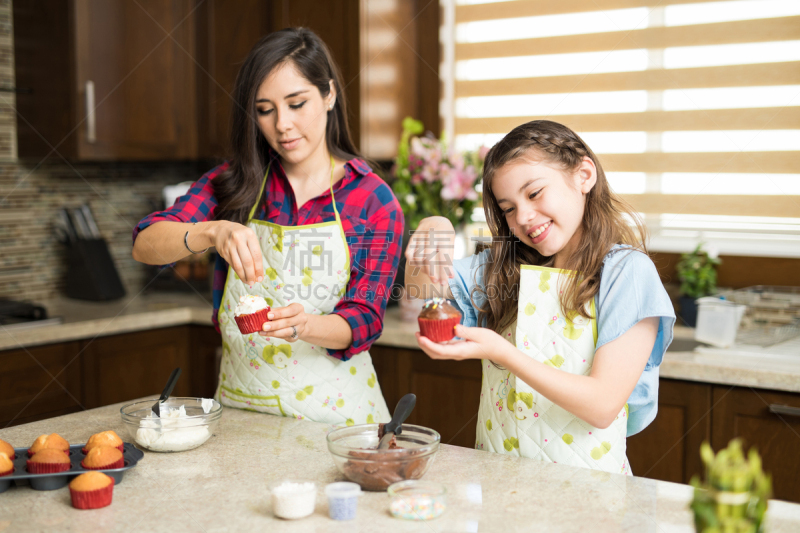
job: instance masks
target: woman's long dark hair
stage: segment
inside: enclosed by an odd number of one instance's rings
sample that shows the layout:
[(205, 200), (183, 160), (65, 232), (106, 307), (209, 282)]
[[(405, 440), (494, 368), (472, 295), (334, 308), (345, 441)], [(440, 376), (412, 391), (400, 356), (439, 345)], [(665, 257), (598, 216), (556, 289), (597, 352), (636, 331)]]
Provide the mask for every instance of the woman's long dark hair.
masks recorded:
[(230, 141), (232, 154), (230, 168), (213, 180), (214, 193), (219, 205), (215, 218), (245, 224), (250, 210), (257, 200), (265, 171), (270, 160), (278, 157), (276, 152), (270, 148), (259, 127), (256, 117), (256, 96), (259, 87), (275, 68), (289, 61), (312, 84), (317, 87), (323, 98), (329, 94), (331, 79), (335, 85), (336, 97), (333, 109), (327, 112), (326, 142), (329, 152), (338, 159), (348, 160), (359, 156), (350, 136), (347, 116), (346, 99), (340, 73), (327, 46), (314, 32), (306, 28), (287, 28), (270, 34), (261, 39), (249, 53), (237, 76), (232, 96), (234, 100), (232, 108)]

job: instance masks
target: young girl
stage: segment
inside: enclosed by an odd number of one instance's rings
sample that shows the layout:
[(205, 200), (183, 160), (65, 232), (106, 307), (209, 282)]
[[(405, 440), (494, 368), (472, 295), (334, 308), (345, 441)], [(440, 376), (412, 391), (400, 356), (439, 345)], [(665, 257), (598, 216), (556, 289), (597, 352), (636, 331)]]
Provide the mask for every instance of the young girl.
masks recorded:
[(631, 474), (626, 455), (626, 436), (639, 432), (653, 420), (657, 411), (658, 366), (672, 338), (674, 311), (645, 248), (645, 231), (635, 214), (610, 189), (597, 158), (576, 133), (561, 124), (540, 120), (518, 126), (493, 147), (486, 157), (484, 173), (484, 210), (494, 238), (490, 248), (470, 258), (452, 262), (453, 227), (443, 216), (423, 219), (407, 250), (406, 286), (417, 285), (428, 298), (442, 293), (453, 300), (464, 316), (455, 333), (463, 340), (437, 344), (417, 333), (418, 345), (433, 359), (482, 359), (483, 371), (476, 448), (618, 473)]

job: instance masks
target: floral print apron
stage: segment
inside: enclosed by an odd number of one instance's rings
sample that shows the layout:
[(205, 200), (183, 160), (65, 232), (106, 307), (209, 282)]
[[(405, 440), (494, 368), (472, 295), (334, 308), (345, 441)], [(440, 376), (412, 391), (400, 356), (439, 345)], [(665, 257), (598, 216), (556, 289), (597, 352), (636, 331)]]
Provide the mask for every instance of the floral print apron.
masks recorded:
[[(306, 313), (322, 315), (331, 313), (345, 293), (349, 279), (350, 255), (340, 217), (333, 194), (333, 159), (331, 159), (331, 195), (336, 221), (298, 226), (285, 226), (253, 219), (258, 203), (251, 209), (248, 225), (256, 234), (260, 242), (265, 268), (263, 281), (250, 288), (229, 268), (218, 316), (222, 337), (223, 351), (216, 399), (226, 406), (338, 425), (349, 425), (389, 421), (390, 417), (368, 352), (364, 351), (345, 361), (329, 356), (326, 349), (301, 340), (292, 343), (273, 337), (266, 339), (258, 334), (241, 335), (234, 319), (234, 310), (241, 295), (251, 294), (263, 296), (271, 307), (283, 307), (295, 302), (302, 304)], [(262, 192), (269, 173), (268, 168), (262, 184)]]
[[(626, 455), (627, 403), (621, 410), (612, 424), (606, 429), (596, 428), (555, 404), (508, 371), (496, 367), (488, 360), (483, 360), (482, 387), (475, 448), (616, 473), (631, 474)], [(517, 323), (502, 335), (526, 355), (539, 362), (572, 374), (589, 375), (592, 367), (597, 336), (596, 319), (588, 320), (574, 313), (564, 314), (560, 302), (559, 279), (575, 272), (535, 266), (523, 265), (521, 269)], [(589, 314), (596, 317), (593, 300)]]

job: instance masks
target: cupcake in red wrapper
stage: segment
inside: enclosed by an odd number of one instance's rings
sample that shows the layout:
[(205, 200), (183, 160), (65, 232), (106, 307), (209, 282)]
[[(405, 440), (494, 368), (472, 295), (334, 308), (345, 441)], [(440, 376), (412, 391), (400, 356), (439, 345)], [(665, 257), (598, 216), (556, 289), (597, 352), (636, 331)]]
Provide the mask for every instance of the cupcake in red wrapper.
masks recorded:
[(43, 449), (57, 449), (62, 451), (68, 455), (69, 453), (69, 443), (62, 437), (55, 433), (49, 435), (45, 434), (38, 437), (31, 446), (28, 451), (28, 457), (31, 457)]
[(13, 447), (7, 442), (0, 439), (0, 453), (5, 453), (12, 461), (15, 457), (15, 451)]
[(446, 299), (440, 298), (435, 298), (426, 301), (424, 306), (418, 318), (420, 333), (432, 341), (439, 343), (447, 341), (455, 337), (455, 326), (461, 322), (461, 315), (460, 311), (451, 305)]
[(267, 315), (271, 309), (264, 298), (256, 295), (240, 296), (239, 303), (234, 310), (235, 320), (239, 329), (242, 334), (248, 334), (255, 333), (262, 330), (263, 324), (269, 320)]
[(109, 446), (100, 446), (91, 449), (81, 463), (81, 466), (86, 469), (93, 470), (123, 468), (124, 464), (123, 454), (118, 448)]
[(32, 458), (27, 460), (27, 471), (34, 474), (55, 473), (63, 472), (69, 470), (71, 466), (70, 458), (59, 449), (46, 448), (35, 453)]
[(0, 452), (0, 477), (6, 476), (12, 474), (14, 471), (14, 467), (13, 463), (8, 455), (4, 452)]
[(112, 430), (97, 433), (91, 436), (82, 450), (85, 455), (94, 448), (101, 446), (109, 446), (117, 448), (120, 452), (124, 452), (124, 444), (121, 438)]
[(77, 509), (96, 509), (105, 507), (111, 504), (113, 495), (114, 479), (100, 472), (88, 472), (78, 476), (69, 484), (69, 488), (73, 507)]

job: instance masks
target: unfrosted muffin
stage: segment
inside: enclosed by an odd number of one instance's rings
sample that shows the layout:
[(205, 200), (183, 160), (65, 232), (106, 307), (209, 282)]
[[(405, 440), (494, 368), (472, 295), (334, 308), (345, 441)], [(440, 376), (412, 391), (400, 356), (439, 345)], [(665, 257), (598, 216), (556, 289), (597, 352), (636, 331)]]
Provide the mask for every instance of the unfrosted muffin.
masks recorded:
[(82, 450), (84, 454), (88, 453), (91, 449), (101, 446), (108, 446), (117, 448), (120, 452), (124, 452), (124, 444), (122, 440), (113, 430), (109, 430), (92, 435)]
[(48, 435), (42, 435), (37, 438), (28, 450), (28, 456), (31, 457), (39, 451), (46, 449), (56, 449), (62, 451), (68, 455), (69, 453), (69, 443), (59, 435), (55, 433)]
[(15, 451), (13, 447), (7, 442), (0, 439), (0, 453), (4, 453), (11, 459), (15, 459)]
[(104, 446), (99, 446), (91, 449), (81, 463), (82, 468), (93, 470), (123, 468), (124, 464), (123, 454), (117, 447)]
[(9, 475), (14, 472), (14, 467), (13, 463), (8, 455), (4, 452), (0, 452), (0, 477), (4, 476)]
[(54, 473), (63, 472), (70, 469), (71, 464), (69, 456), (60, 450), (51, 448), (45, 448), (35, 453), (32, 458), (27, 460), (27, 468), (28, 472), (37, 474), (46, 473)]
[(266, 301), (263, 297), (255, 295), (240, 296), (239, 303), (234, 310), (235, 320), (239, 329), (242, 334), (250, 334), (262, 330), (263, 324), (269, 320), (268, 315), (270, 308)]
[(69, 484), (69, 488), (73, 507), (77, 509), (95, 509), (104, 507), (110, 505), (112, 501), (114, 482), (113, 478), (100, 472), (88, 472), (78, 476)]
[(451, 305), (446, 299), (440, 298), (433, 298), (426, 301), (424, 306), (418, 318), (420, 333), (434, 342), (438, 343), (447, 341), (455, 337), (455, 326), (459, 324), (461, 320), (461, 315), (460, 311)]

